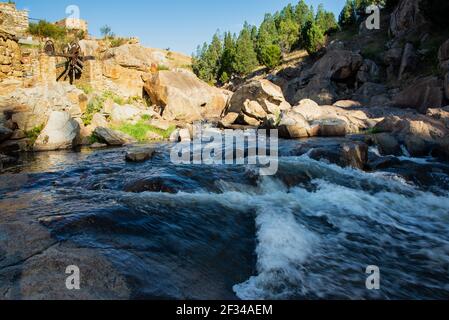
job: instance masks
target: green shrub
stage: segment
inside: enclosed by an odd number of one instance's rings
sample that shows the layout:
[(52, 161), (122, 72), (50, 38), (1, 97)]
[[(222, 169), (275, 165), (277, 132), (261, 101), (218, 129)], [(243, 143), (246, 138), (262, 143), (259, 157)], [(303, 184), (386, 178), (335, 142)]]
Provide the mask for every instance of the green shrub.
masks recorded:
[(30, 23), (29, 26), (28, 31), (31, 35), (36, 36), (42, 38), (51, 38), (55, 40), (61, 40), (65, 38), (67, 34), (67, 32), (66, 28), (59, 26), (44, 20), (42, 20), (37, 23)]
[(85, 126), (87, 126), (91, 124), (94, 115), (102, 110), (104, 105), (104, 101), (103, 97), (99, 96), (95, 96), (88, 104), (86, 111), (82, 117), (82, 120)]
[(225, 70), (220, 77), (220, 82), (223, 84), (225, 84), (230, 80), (229, 77), (228, 73)]

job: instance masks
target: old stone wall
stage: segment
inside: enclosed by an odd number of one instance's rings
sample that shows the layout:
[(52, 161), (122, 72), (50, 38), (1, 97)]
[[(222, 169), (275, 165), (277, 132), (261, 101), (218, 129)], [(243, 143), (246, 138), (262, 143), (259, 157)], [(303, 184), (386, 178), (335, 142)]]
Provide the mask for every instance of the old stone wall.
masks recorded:
[(20, 48), (16, 38), (12, 35), (8, 33), (0, 31), (0, 81), (6, 78), (18, 78), (22, 77), (23, 73), (22, 62), (21, 63), (22, 57)]
[(29, 26), (29, 20), (28, 11), (24, 10), (17, 10), (15, 3), (6, 3), (0, 2), (0, 29), (18, 36), (25, 34)]

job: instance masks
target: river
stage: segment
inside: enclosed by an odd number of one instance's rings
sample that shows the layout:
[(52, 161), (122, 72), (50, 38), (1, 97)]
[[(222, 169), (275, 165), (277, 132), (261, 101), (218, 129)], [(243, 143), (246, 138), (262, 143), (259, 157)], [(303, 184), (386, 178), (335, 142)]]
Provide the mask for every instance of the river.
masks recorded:
[[(36, 297), (52, 297), (52, 283), (42, 283), (36, 267), (48, 260), (41, 260), (49, 246), (61, 245), (72, 253), (79, 249), (107, 262), (124, 284), (112, 286), (113, 296), (95, 288), (89, 298), (176, 299), (449, 299), (449, 166), (434, 161), (400, 158), (400, 164), (382, 171), (364, 172), (310, 159), (307, 155), (298, 155), (294, 152), (303, 141), (281, 141), (279, 171), (275, 176), (258, 176), (256, 168), (249, 166), (193, 165), (175, 165), (170, 162), (170, 144), (158, 144), (156, 157), (146, 163), (131, 164), (124, 161), (124, 149), (84, 150), (77, 152), (50, 152), (25, 156), (23, 164), (7, 169), (0, 177), (0, 295), (23, 298)], [(368, 276), (366, 269), (370, 265), (378, 266), (381, 274), (380, 290), (367, 290), (365, 283)], [(48, 232), (48, 244), (40, 246), (42, 238), (35, 236), (30, 224)], [(93, 277), (88, 284), (91, 289), (105, 284)], [(81, 268), (81, 275), (92, 272)], [(34, 288), (31, 294), (26, 284)]]

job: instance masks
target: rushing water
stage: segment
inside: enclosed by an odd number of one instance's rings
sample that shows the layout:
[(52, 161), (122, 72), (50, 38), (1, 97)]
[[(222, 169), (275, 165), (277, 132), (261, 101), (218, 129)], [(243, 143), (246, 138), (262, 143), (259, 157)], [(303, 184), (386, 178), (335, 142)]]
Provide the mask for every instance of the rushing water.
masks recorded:
[[(430, 162), (404, 162), (389, 171), (368, 173), (313, 160), (306, 155), (298, 156), (294, 151), (301, 142), (281, 142), (279, 173), (273, 177), (259, 177), (251, 166), (174, 165), (169, 162), (170, 145), (159, 145), (156, 157), (151, 161), (139, 165), (124, 162), (123, 148), (94, 151), (41, 153), (0, 175), (0, 224), (19, 220), (25, 223), (39, 219), (55, 240), (94, 251), (108, 260), (125, 279), (131, 289), (130, 298), (271, 299), (449, 299), (449, 169), (445, 165)], [(380, 266), (381, 274), (381, 290), (371, 292), (365, 288), (366, 268), (370, 265)], [(417, 178), (414, 172), (424, 174), (425, 178)]]

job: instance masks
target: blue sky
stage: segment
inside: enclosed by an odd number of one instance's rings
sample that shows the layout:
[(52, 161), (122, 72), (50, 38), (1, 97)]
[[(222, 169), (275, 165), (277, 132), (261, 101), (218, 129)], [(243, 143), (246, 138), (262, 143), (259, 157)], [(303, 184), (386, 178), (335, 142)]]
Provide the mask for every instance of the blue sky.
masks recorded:
[[(190, 55), (195, 49), (197, 45), (210, 40), (216, 30), (238, 32), (246, 19), (251, 24), (260, 24), (266, 12), (274, 13), (289, 3), (296, 4), (299, 0), (180, 0), (58, 0), (16, 0), (18, 8), (30, 10), (30, 17), (55, 21), (65, 17), (65, 8), (70, 5), (78, 5), (81, 17), (89, 22), (89, 32), (95, 36), (100, 36), (99, 28), (106, 24), (112, 27), (114, 33), (121, 36), (136, 36), (140, 38), (143, 45), (156, 48), (168, 48)], [(320, 2), (325, 5), (326, 9), (335, 12), (337, 16), (344, 4), (345, 0), (306, 0), (307, 4), (312, 4), (316, 8)]]

